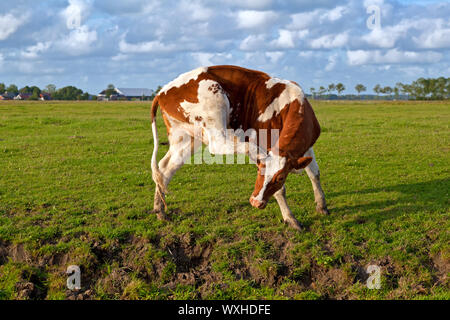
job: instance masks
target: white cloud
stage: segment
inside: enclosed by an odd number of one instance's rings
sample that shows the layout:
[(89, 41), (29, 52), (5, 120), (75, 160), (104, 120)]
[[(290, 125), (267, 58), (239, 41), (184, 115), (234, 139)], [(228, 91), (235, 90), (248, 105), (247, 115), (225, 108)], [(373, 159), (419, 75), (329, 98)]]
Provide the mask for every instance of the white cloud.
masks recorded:
[(288, 30), (281, 29), (280, 31), (279, 29), (279, 37), (275, 40), (272, 41), (272, 45), (278, 48), (284, 48), (286, 49), (295, 47), (295, 45), (292, 32)]
[(346, 7), (342, 6), (338, 6), (330, 10), (322, 9), (317, 9), (312, 11), (299, 13), (294, 14), (290, 15), (291, 22), (287, 25), (289, 29), (294, 29), (298, 30), (329, 22), (334, 22), (340, 20), (348, 11)]
[(310, 58), (314, 56), (315, 52), (316, 51), (310, 50), (306, 51), (300, 51), (298, 55), (300, 56), (298, 57), (306, 58)]
[(21, 52), (22, 57), (30, 59), (37, 58), (39, 53), (42, 53), (46, 51), (50, 48), (51, 44), (51, 42), (38, 42), (36, 45), (30, 46)]
[(225, 3), (239, 7), (243, 8), (252, 9), (259, 9), (259, 10), (267, 8), (271, 6), (273, 1), (271, 0), (249, 0), (245, 1), (239, 0), (224, 0)]
[(135, 44), (129, 43), (122, 39), (119, 43), (119, 48), (121, 53), (143, 53), (162, 52), (166, 52), (173, 51), (177, 48), (172, 44), (167, 45), (157, 40), (137, 43)]
[(276, 63), (284, 56), (284, 52), (280, 51), (273, 51), (271, 52), (266, 52), (265, 55), (269, 58), (272, 63)]
[(431, 49), (442, 48), (450, 48), (450, 28), (437, 28), (435, 29), (429, 29), (425, 31), (420, 35), (416, 37), (413, 37), (413, 40), (419, 48), (427, 48)]
[(69, 4), (61, 13), (66, 22), (67, 29), (75, 29), (81, 27), (82, 21), (88, 14), (90, 10), (91, 5), (90, 1), (78, 0), (69, 0)]
[(111, 60), (116, 61), (123, 61), (128, 59), (128, 55), (120, 53), (116, 55), (111, 58)]
[(213, 65), (213, 62), (211, 60), (214, 56), (214, 54), (205, 52), (197, 52), (191, 54), (197, 61), (199, 64), (199, 66), (209, 66)]
[(265, 35), (261, 34), (257, 35), (250, 35), (245, 38), (241, 43), (239, 48), (244, 51), (252, 51), (260, 49), (266, 46), (267, 42)]
[(213, 10), (202, 5), (201, 3), (194, 1), (183, 0), (180, 5), (180, 9), (190, 20), (197, 21), (205, 21), (211, 18), (214, 12)]
[(88, 53), (92, 50), (91, 45), (97, 41), (97, 32), (94, 30), (91, 31), (87, 26), (82, 26), (75, 29), (70, 32), (69, 35), (58, 42), (58, 46), (61, 51), (65, 52), (70, 55), (79, 55)]
[(305, 13), (300, 13), (294, 14), (290, 16), (291, 22), (292, 23), (288, 24), (288, 28), (293, 29), (302, 29), (307, 28), (312, 25), (316, 20), (318, 16), (314, 13), (310, 12), (303, 12)]
[(49, 67), (44, 65), (41, 63), (38, 64), (33, 62), (25, 61), (20, 61), (15, 64), (17, 70), (22, 73), (27, 74), (40, 74), (38, 75), (47, 74), (60, 74), (64, 72), (64, 68), (53, 67)]
[(311, 48), (317, 49), (321, 49), (321, 48), (325, 49), (338, 48), (343, 46), (347, 44), (348, 40), (348, 35), (346, 31), (345, 33), (337, 34), (338, 35), (333, 34), (325, 35), (316, 39), (312, 40), (310, 43)]
[(450, 47), (450, 22), (447, 22), (439, 18), (424, 18), (422, 19), (402, 19), (398, 24), (390, 26), (374, 29), (368, 34), (363, 36), (362, 38), (365, 42), (374, 47), (385, 48), (394, 48), (400, 39), (404, 39), (408, 41), (413, 40), (412, 44), (420, 48), (443, 48)]
[(248, 29), (259, 28), (264, 27), (268, 27), (278, 18), (278, 14), (272, 11), (264, 11), (246, 10), (238, 11), (237, 20), (239, 28)]
[(15, 17), (13, 14), (9, 13), (4, 15), (0, 15), (0, 41), (6, 39), (10, 36), (15, 33), (20, 26), (24, 24), (29, 17), (29, 13), (21, 13), (19, 17)]
[(379, 50), (361, 50), (347, 51), (347, 56), (348, 64), (350, 65), (381, 64), (387, 63), (388, 64), (417, 63), (432, 63), (440, 61), (442, 58), (442, 54), (437, 52), (430, 51), (424, 52), (402, 51), (395, 49), (391, 49), (384, 53)]
[(336, 21), (342, 18), (347, 9), (343, 6), (339, 6), (337, 7), (332, 9), (328, 11), (326, 11), (322, 14), (321, 19), (324, 20), (332, 21)]
[(403, 31), (401, 33), (395, 28), (387, 28), (383, 29), (377, 28), (372, 30), (369, 34), (363, 36), (363, 40), (367, 43), (373, 46), (383, 48), (390, 48), (394, 47), (395, 43)]
[(338, 55), (337, 54), (333, 54), (328, 57), (328, 63), (325, 68), (326, 71), (330, 71), (334, 69), (337, 63), (338, 59)]

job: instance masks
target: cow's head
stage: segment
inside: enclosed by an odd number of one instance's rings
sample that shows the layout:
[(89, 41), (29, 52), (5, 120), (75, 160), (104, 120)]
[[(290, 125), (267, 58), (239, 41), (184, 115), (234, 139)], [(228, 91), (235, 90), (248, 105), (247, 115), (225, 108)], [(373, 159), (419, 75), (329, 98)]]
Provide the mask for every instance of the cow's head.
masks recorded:
[(265, 208), (270, 197), (276, 192), (281, 189), (284, 184), (289, 173), (294, 169), (298, 170), (304, 168), (312, 161), (312, 157), (301, 157), (297, 159), (288, 157), (283, 157), (269, 152), (268, 156), (264, 159), (258, 162), (258, 174), (255, 185), (255, 188), (250, 198), (250, 202), (253, 207), (261, 209)]

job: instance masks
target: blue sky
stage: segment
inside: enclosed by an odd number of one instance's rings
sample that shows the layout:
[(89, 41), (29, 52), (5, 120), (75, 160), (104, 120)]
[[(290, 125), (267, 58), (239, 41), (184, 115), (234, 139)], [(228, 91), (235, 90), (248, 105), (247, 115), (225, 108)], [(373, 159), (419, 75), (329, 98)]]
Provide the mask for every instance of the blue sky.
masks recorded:
[[(420, 77), (450, 76), (450, 1), (338, 0), (292, 1), (270, 0), (179, 1), (141, 0), (49, 0), (45, 1), (23, 0), (3, 0), (0, 9), (0, 82), (14, 83), (20, 87), (27, 85), (45, 86), (51, 82), (58, 87), (73, 85), (95, 94), (111, 82), (118, 87), (136, 87), (155, 88), (168, 82), (179, 74), (199, 66), (221, 64), (232, 64), (265, 71), (275, 76), (297, 81), (308, 93), (312, 87), (340, 82), (346, 85), (348, 93), (352, 93), (357, 82), (365, 84), (371, 93), (374, 84), (393, 85), (397, 82), (410, 82)], [(374, 7), (380, 10), (380, 26), (368, 27), (367, 21), (373, 13), (366, 10)]]

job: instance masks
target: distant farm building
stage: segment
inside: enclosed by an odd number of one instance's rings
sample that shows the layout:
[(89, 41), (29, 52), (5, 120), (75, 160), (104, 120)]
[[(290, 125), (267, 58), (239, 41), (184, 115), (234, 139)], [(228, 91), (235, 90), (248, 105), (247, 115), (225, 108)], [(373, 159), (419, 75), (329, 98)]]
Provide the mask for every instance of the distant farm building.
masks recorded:
[(109, 100), (106, 94), (106, 90), (104, 90), (98, 94), (97, 99), (98, 101), (107, 100), (113, 101), (116, 100), (143, 100), (147, 99), (152, 96), (154, 92), (152, 89), (140, 88), (115, 88), (114, 91), (115, 93), (110, 95)]
[(18, 95), (14, 97), (14, 100), (26, 100), (30, 98), (31, 96), (31, 94), (25, 93), (19, 93)]
[(39, 100), (43, 101), (52, 100), (52, 98), (50, 94), (46, 93), (41, 93), (39, 97)]
[(0, 95), (0, 100), (10, 100), (14, 99), (16, 95), (14, 93), (8, 92), (6, 92)]

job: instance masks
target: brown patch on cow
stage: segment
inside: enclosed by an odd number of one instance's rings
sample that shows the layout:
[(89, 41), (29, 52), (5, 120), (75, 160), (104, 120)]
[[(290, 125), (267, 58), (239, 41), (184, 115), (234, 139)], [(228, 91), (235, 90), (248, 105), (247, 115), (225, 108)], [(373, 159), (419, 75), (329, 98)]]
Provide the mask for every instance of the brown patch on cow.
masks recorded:
[(280, 135), (279, 145), (280, 155), (296, 160), (304, 155), (307, 150), (314, 145), (320, 134), (320, 126), (312, 108), (307, 99), (305, 98), (304, 103), (300, 104), (300, 101), (296, 100), (292, 102), (287, 110), (286, 119), (284, 122)]

